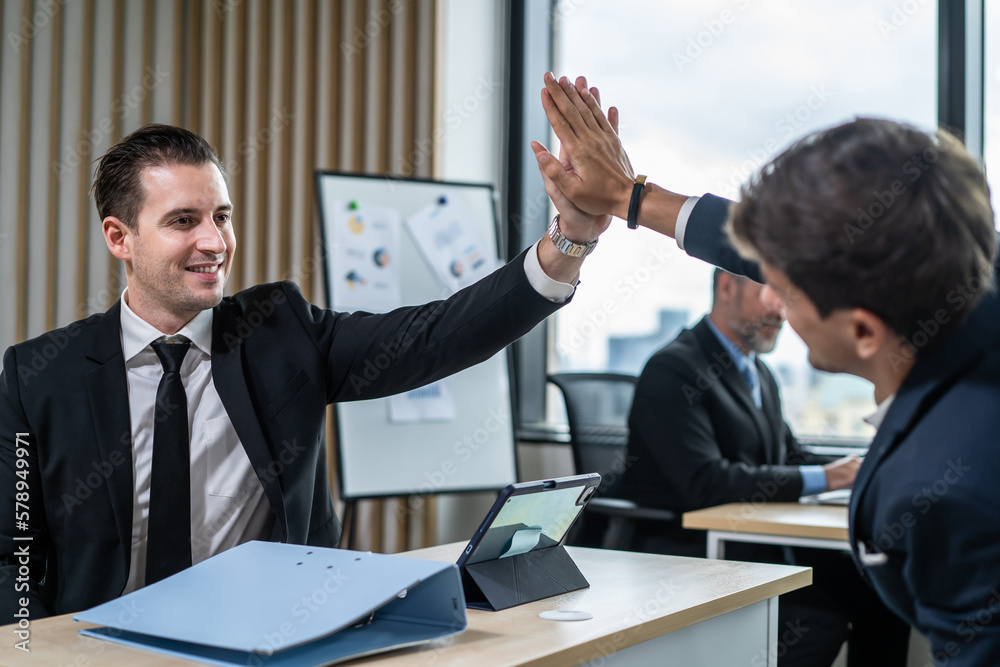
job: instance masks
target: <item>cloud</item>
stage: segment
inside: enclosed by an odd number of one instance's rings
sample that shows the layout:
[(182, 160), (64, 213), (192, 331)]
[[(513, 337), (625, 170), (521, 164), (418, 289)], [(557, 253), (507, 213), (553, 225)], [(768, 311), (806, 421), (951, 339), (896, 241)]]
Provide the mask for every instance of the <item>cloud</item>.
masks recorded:
[[(591, 84), (600, 87), (605, 106), (613, 104), (621, 109), (623, 139), (633, 155), (670, 154), (672, 162), (684, 161), (683, 178), (690, 181), (692, 163), (702, 170), (704, 190), (765, 145), (778, 142), (782, 148), (808, 132), (862, 115), (879, 115), (933, 127), (936, 117), (936, 17), (932, 8), (920, 7), (887, 39), (879, 32), (878, 21), (891, 18), (893, 3), (851, 0), (823, 6), (786, 0), (733, 0), (697, 3), (624, 1), (613, 3), (587, 2), (576, 5), (560, 21), (558, 68), (563, 75), (586, 74)], [(832, 93), (820, 108), (804, 113), (800, 109), (817, 87)]]

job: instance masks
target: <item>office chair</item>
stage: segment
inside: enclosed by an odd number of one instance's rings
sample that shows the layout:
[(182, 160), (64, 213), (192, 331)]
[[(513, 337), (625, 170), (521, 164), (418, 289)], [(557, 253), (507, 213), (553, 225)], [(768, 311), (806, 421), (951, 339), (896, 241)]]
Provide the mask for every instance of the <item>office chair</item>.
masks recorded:
[[(561, 390), (565, 402), (575, 470), (577, 474), (597, 472), (602, 475), (602, 482), (581, 519), (583, 525), (571, 537), (571, 541), (596, 542), (603, 548), (633, 550), (634, 522), (638, 520), (660, 521), (676, 526), (680, 523), (679, 515), (671, 510), (643, 507), (622, 497), (625, 469), (632, 463), (627, 460), (628, 420), (637, 379), (630, 374), (606, 373), (554, 373), (547, 378)], [(607, 526), (597, 540), (593, 534), (595, 525), (600, 526), (602, 516)]]

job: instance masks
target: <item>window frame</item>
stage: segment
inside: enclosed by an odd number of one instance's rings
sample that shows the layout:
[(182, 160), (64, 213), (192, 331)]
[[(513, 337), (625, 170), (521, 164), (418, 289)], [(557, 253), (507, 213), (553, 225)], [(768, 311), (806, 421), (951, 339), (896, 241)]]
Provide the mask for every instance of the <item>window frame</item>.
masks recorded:
[[(559, 8), (558, 0), (543, 2), (509, 0), (508, 13), (507, 90), (502, 214), (506, 224), (508, 259), (512, 259), (546, 230), (548, 207), (543, 185), (537, 177), (534, 155), (527, 147), (529, 139), (550, 136), (550, 131), (537, 97), (539, 83), (537, 73), (552, 70), (554, 60), (555, 32)], [(961, 2), (938, 2), (938, 86), (937, 99), (939, 127), (947, 128), (961, 138), (970, 152), (982, 162), (984, 154), (984, 104), (985, 74), (984, 52), (985, 8), (983, 0), (965, 0)], [(514, 349), (516, 405), (519, 441), (567, 442), (566, 425), (547, 422), (546, 391), (549, 339), (547, 326), (540, 326), (516, 343)], [(841, 437), (814, 441), (836, 447), (850, 447), (863, 444)]]

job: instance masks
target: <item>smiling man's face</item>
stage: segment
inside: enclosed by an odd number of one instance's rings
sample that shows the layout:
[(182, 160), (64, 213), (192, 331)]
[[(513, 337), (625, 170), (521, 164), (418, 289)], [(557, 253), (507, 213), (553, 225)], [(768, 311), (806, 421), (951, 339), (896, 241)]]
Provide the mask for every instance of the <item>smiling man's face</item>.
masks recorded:
[(232, 206), (223, 176), (215, 164), (207, 163), (200, 165), (171, 164), (144, 168), (141, 177), (144, 198), (134, 231), (130, 229), (125, 242), (127, 247), (125, 260), (128, 279), (128, 305), (137, 315), (158, 328), (178, 328), (202, 311), (213, 307), (221, 301), (236, 250), (236, 242), (231, 221)]

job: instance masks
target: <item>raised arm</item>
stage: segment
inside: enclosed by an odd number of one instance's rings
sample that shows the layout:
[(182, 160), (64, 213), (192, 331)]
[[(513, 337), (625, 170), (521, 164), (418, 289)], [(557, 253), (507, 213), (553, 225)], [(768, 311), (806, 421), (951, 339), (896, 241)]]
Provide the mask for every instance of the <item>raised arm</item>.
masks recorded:
[[(557, 81), (547, 72), (541, 100), (549, 121), (562, 146), (557, 160), (540, 142), (531, 142), (550, 195), (554, 190), (582, 211), (593, 214), (604, 213), (626, 219), (635, 179), (631, 164), (618, 136), (618, 110), (611, 106), (606, 117), (601, 107), (598, 89), (588, 88), (585, 77), (578, 77), (574, 86), (564, 77)], [(690, 255), (738, 275), (744, 275), (758, 282), (763, 282), (758, 265), (741, 257), (729, 241), (725, 229), (730, 201), (711, 195), (704, 195), (686, 211), (683, 249)], [(646, 181), (641, 193), (637, 219), (638, 224), (673, 238), (678, 237), (678, 217), (689, 198)]]

